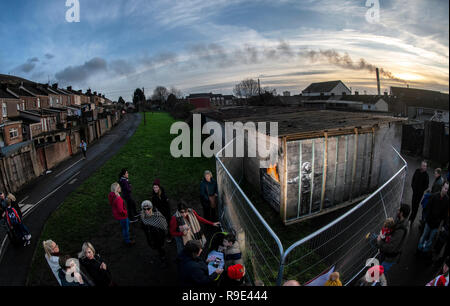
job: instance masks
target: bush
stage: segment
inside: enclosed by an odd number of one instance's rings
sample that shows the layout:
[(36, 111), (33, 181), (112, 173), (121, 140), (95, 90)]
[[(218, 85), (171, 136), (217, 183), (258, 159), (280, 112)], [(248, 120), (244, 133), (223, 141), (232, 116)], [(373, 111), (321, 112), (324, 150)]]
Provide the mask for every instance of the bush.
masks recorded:
[(178, 119), (183, 119), (183, 120), (187, 119), (190, 115), (190, 113), (195, 107), (191, 104), (184, 102), (180, 102), (176, 104), (175, 105), (170, 111), (170, 114), (173, 118)]

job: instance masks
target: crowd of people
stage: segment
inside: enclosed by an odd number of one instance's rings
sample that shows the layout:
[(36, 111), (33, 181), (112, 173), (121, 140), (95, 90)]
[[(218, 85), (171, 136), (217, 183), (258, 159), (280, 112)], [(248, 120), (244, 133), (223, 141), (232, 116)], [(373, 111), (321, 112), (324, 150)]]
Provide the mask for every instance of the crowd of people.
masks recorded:
[[(144, 200), (138, 208), (134, 198), (128, 170), (125, 168), (120, 171), (117, 181), (112, 183), (108, 198), (113, 217), (120, 226), (124, 243), (128, 247), (135, 245), (136, 241), (130, 237), (130, 223), (137, 223), (145, 235), (148, 246), (158, 255), (151, 257), (151, 262), (158, 260), (163, 269), (168, 267), (168, 262), (165, 245), (175, 241), (177, 256), (176, 262), (179, 274), (179, 284), (194, 286), (241, 285), (245, 284), (245, 269), (238, 239), (231, 233), (221, 232), (217, 209), (218, 195), (217, 184), (210, 170), (206, 170), (200, 183), (199, 197), (203, 210), (203, 217), (184, 200), (179, 200), (175, 212), (171, 214), (171, 209), (167, 195), (159, 179), (154, 179), (148, 199)], [(423, 161), (420, 168), (415, 171), (411, 183), (413, 193), (411, 205), (401, 204), (395, 216), (387, 218), (378, 234), (370, 233), (366, 236), (372, 246), (378, 249), (378, 259), (381, 264), (369, 267), (364, 277), (356, 283), (361, 286), (387, 286), (386, 276), (395, 264), (399, 263), (404, 245), (421, 207), (421, 217), (419, 221), (419, 236), (416, 255), (422, 258), (432, 259), (433, 263), (442, 263), (439, 273), (427, 286), (447, 286), (449, 281), (448, 273), (449, 247), (447, 242), (449, 233), (449, 177), (443, 177), (441, 168), (435, 169), (431, 188), (427, 171), (427, 162)], [(43, 244), (46, 260), (60, 286), (115, 286), (114, 281), (106, 263), (90, 242), (84, 242), (76, 257), (61, 253), (57, 244), (51, 240), (45, 240)], [(0, 192), (0, 212), (5, 225), (15, 238), (26, 246), (30, 244), (31, 234), (22, 219), (22, 213), (14, 195)], [(339, 272), (334, 271), (323, 285), (327, 286), (342, 286)], [(215, 233), (208, 243), (202, 224), (210, 227)], [(284, 286), (299, 286), (299, 282), (295, 280), (284, 281)], [(366, 275), (377, 275), (375, 281)]]
[[(166, 243), (171, 243), (175, 241), (177, 252), (176, 262), (178, 270), (180, 285), (197, 286), (237, 286), (244, 285), (245, 268), (243, 264), (239, 243), (233, 233), (220, 232), (220, 224), (217, 220), (217, 184), (209, 170), (205, 171), (200, 184), (200, 200), (205, 213), (212, 221), (202, 217), (184, 200), (178, 201), (175, 213), (171, 214), (169, 200), (158, 178), (153, 181), (151, 193), (149, 199), (142, 201), (139, 212), (132, 193), (132, 185), (129, 180), (129, 172), (125, 168), (120, 171), (117, 181), (112, 183), (108, 198), (113, 217), (119, 223), (125, 246), (130, 247), (135, 245), (136, 241), (130, 237), (130, 223), (137, 223), (144, 232), (148, 246), (158, 255), (151, 257), (151, 264), (157, 260), (163, 269), (167, 268), (168, 264), (165, 247)], [(105, 262), (90, 242), (84, 242), (76, 258), (67, 254), (61, 253), (58, 244), (51, 240), (45, 240), (43, 244), (46, 260), (56, 279), (61, 286), (115, 286), (116, 284)], [(209, 246), (201, 224), (211, 226), (216, 233), (209, 242)], [(203, 249), (209, 251), (204, 255)]]

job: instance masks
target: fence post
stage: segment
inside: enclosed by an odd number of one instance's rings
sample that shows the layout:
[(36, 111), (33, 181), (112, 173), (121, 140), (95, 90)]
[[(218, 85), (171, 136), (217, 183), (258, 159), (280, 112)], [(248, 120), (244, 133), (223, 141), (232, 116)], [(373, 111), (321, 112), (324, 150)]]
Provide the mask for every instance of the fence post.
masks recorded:
[(283, 278), (284, 266), (284, 262), (286, 257), (286, 253), (282, 254), (280, 254), (280, 264), (277, 279), (276, 285), (279, 286), (283, 285), (281, 283)]

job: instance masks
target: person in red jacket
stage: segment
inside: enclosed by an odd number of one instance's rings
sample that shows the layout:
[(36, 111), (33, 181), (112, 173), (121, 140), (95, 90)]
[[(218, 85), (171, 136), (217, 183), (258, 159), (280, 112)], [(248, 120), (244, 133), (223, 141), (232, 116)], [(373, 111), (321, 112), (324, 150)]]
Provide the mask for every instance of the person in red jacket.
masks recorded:
[(178, 205), (176, 213), (171, 218), (169, 226), (169, 231), (172, 237), (175, 237), (177, 249), (179, 255), (188, 241), (193, 240), (199, 240), (202, 244), (203, 247), (206, 243), (206, 239), (199, 223), (201, 223), (213, 226), (219, 227), (220, 223), (218, 222), (212, 222), (205, 219), (199, 216), (196, 211), (191, 208), (189, 208), (185, 201), (181, 201)]
[(115, 219), (118, 220), (122, 228), (122, 234), (126, 245), (131, 246), (135, 244), (135, 240), (130, 240), (129, 233), (129, 223), (128, 214), (126, 209), (124, 205), (124, 202), (120, 195), (121, 189), (119, 183), (115, 182), (111, 185), (111, 191), (108, 195), (109, 203), (112, 208), (112, 213)]

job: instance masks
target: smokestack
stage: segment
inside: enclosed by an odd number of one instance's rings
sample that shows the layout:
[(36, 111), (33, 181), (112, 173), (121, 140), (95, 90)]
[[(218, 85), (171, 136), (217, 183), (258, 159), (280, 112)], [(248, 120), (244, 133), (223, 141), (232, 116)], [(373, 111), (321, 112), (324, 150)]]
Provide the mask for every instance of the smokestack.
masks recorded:
[(378, 95), (382, 95), (380, 93), (380, 83), (379, 74), (379, 70), (380, 69), (376, 68), (376, 72), (377, 84), (377, 89)]

